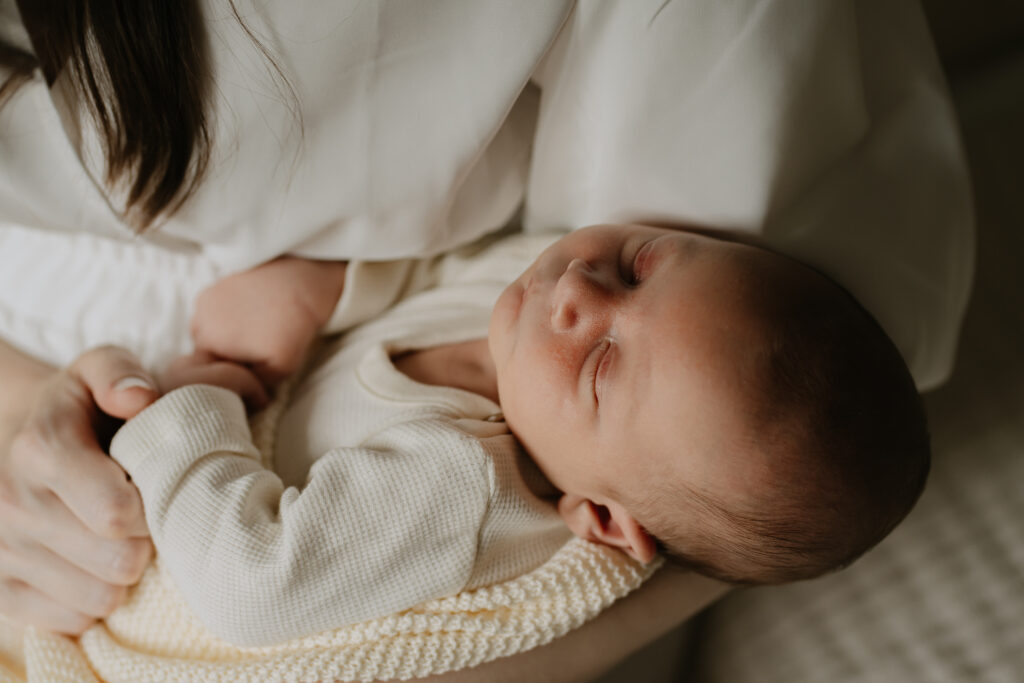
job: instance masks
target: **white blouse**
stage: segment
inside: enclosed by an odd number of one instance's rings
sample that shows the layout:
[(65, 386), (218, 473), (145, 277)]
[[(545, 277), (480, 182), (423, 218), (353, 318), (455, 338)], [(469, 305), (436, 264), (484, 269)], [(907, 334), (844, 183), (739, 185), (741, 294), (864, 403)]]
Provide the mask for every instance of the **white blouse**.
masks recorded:
[[(971, 278), (972, 236), (969, 189), (951, 108), (920, 10), (911, 3), (675, 0), (518, 0), (345, 1), (271, 0), (237, 2), (242, 18), (275, 59), (280, 75), (233, 17), (226, 0), (204, 0), (213, 66), (213, 157), (201, 187), (178, 212), (139, 237), (120, 220), (120, 191), (106, 186), (94, 127), (75, 113), (60, 78), (50, 89), (39, 75), (0, 109), (0, 337), (44, 359), (64, 364), (86, 347), (106, 342), (125, 344), (153, 366), (189, 348), (187, 325), (196, 293), (216, 278), (287, 252), (319, 258), (378, 260), (439, 253), (516, 220), (519, 206), (525, 229), (578, 226), (605, 221), (662, 221), (761, 233), (768, 243), (825, 271), (853, 292), (891, 334), (923, 388), (948, 376)], [(0, 0), (0, 35), (27, 45), (13, 0)]]

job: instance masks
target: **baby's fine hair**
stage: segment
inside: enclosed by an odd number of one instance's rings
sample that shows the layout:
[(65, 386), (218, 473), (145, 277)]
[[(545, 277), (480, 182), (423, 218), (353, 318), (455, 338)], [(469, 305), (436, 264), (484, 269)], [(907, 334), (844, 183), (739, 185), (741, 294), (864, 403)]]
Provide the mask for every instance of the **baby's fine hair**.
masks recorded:
[(772, 475), (757, 496), (740, 508), (727, 506), (713, 496), (681, 482), (662, 481), (636, 514), (670, 560), (717, 579), (738, 584), (774, 584), (814, 577), (848, 565), (887, 535), (907, 514), (922, 492), (930, 466), (930, 445), (923, 404), (901, 355), (874, 319), (852, 296), (828, 278), (785, 257), (769, 253), (753, 268), (747, 294), (761, 331), (747, 345), (757, 369), (749, 379), (744, 419), (749, 428), (739, 448), (760, 449), (772, 462)]

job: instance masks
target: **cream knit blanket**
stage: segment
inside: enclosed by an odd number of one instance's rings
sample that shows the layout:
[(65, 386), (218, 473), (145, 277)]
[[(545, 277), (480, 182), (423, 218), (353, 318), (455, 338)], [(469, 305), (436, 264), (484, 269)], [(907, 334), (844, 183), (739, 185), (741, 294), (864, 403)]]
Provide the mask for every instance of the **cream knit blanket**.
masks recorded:
[[(641, 565), (616, 550), (574, 538), (538, 569), (510, 581), (427, 602), (403, 612), (272, 646), (243, 648), (231, 645), (213, 636), (193, 616), (157, 559), (132, 591), (126, 603), (76, 640), (29, 628), (24, 630), (0, 617), (0, 682), (59, 683), (144, 683), (160, 681), (202, 682), (345, 681), (403, 680), (462, 669), (541, 646), (586, 622), (649, 579), (659, 564)], [(253, 422), (253, 437), (264, 454), (268, 453), (277, 411), (272, 408)]]
[(194, 682), (349, 681), (400, 680), (442, 673), (476, 665), (543, 645), (579, 626), (640, 585), (654, 570), (654, 565), (642, 566), (615, 550), (574, 538), (539, 569), (507, 582), (432, 601), (400, 613), (273, 646), (248, 648), (232, 646), (208, 633), (188, 609), (157, 561), (147, 572), (130, 597), (110, 618), (87, 631), (78, 641), (0, 621), (0, 681), (118, 683), (169, 681)]

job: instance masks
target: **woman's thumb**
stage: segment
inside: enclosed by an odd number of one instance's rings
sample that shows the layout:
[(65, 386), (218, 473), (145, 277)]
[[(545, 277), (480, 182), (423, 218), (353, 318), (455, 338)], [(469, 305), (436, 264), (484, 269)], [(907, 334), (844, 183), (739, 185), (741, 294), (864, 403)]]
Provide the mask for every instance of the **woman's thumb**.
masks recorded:
[(160, 394), (155, 382), (142, 374), (135, 374), (125, 376), (115, 382), (105, 401), (97, 400), (97, 404), (106, 414), (122, 419), (129, 419), (159, 398)]
[(129, 419), (159, 398), (160, 393), (156, 383), (134, 355), (121, 347), (105, 346), (90, 350), (79, 356), (69, 369), (89, 390), (98, 408), (108, 415), (121, 419)]

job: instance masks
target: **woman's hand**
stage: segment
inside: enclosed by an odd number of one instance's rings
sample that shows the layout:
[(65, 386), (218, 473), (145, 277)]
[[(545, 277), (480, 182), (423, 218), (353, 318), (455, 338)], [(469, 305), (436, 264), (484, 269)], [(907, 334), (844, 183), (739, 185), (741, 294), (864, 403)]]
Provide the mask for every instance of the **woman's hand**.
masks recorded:
[(320, 261), (291, 257), (282, 257), (246, 271), (239, 272), (216, 282), (199, 294), (191, 329), (197, 353), (247, 365), (269, 390), (297, 369), (320, 328), (328, 321), (343, 290), (347, 263), (339, 261)]
[[(0, 426), (0, 612), (20, 622), (68, 634), (80, 634), (98, 618), (108, 615), (124, 598), (127, 588), (138, 581), (152, 554), (140, 496), (123, 471), (104, 451), (105, 443), (118, 419), (131, 418), (160, 395), (136, 359), (122, 348), (102, 347), (86, 352), (64, 371), (55, 372), (41, 384), (25, 419), (12, 419), (8, 399)], [(4, 347), (3, 364), (11, 363), (10, 348)]]

